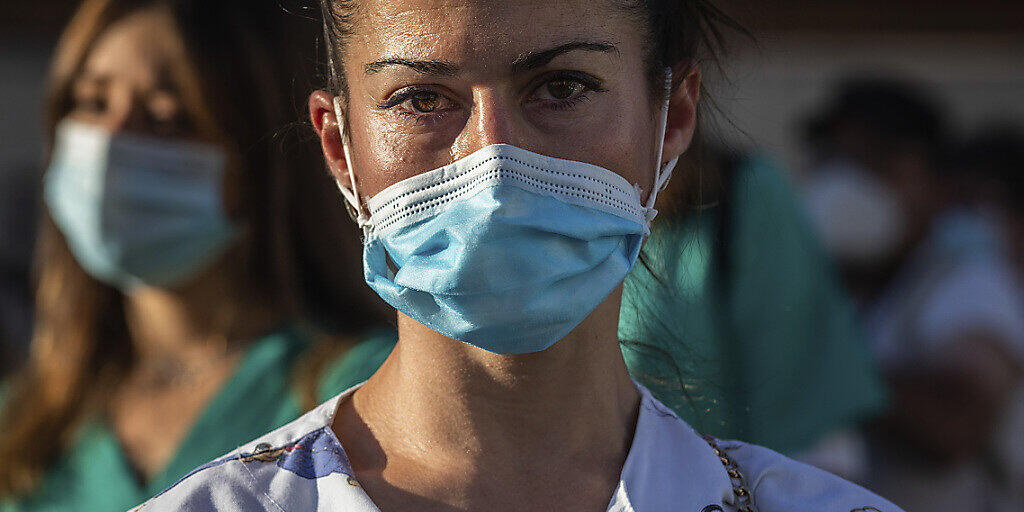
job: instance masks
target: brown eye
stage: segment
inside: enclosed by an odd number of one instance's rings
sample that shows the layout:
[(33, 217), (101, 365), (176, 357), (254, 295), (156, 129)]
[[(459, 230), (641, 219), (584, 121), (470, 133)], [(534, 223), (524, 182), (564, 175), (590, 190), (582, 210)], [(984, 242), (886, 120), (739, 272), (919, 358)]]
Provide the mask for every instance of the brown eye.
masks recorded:
[(94, 114), (103, 114), (107, 109), (107, 103), (105, 99), (97, 95), (82, 97), (76, 98), (73, 104), (73, 109), (83, 113)]
[(92, 115), (101, 115), (107, 111), (107, 97), (105, 84), (95, 79), (82, 79), (74, 82), (71, 97), (71, 108), (78, 113)]
[(559, 79), (551, 81), (546, 84), (546, 90), (553, 98), (561, 100), (563, 99), (567, 99), (579, 93), (583, 88), (582, 84), (573, 80)]
[(441, 98), (438, 94), (430, 92), (420, 92), (410, 98), (410, 104), (417, 112), (424, 113), (432, 112), (438, 108), (441, 102)]

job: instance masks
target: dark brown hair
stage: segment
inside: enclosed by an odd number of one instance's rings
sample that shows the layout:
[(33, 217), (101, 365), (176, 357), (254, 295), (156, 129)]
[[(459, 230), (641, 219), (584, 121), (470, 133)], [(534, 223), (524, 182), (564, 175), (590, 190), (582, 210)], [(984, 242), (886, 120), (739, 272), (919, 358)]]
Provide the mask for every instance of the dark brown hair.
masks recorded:
[[(240, 221), (250, 229), (233, 253), (232, 288), (224, 303), (255, 302), (280, 318), (308, 317), (308, 311), (327, 313), (350, 333), (382, 321), (375, 309), (366, 307), (365, 286), (359, 282), (358, 239), (331, 180), (319, 165), (319, 155), (297, 143), (286, 153), (279, 132), (296, 118), (295, 81), (307, 62), (291, 51), (290, 37), (313, 37), (293, 21), (286, 18), (274, 2), (171, 0), (85, 0), (62, 36), (50, 74), (46, 122), (51, 143), (57, 123), (72, 109), (70, 89), (95, 41), (115, 22), (140, 9), (164, 8), (173, 19), (199, 84), (198, 90), (183, 90), (186, 99), (202, 106), (189, 112), (199, 126), (206, 124), (233, 155), (239, 175), (227, 179), (240, 199)], [(133, 365), (133, 352), (125, 324), (122, 294), (87, 275), (69, 250), (63, 237), (45, 211), (36, 252), (36, 320), (28, 363), (13, 380), (0, 419), (0, 497), (20, 495), (33, 489), (49, 466), (72, 441), (76, 428), (86, 416), (102, 410), (110, 391)]]

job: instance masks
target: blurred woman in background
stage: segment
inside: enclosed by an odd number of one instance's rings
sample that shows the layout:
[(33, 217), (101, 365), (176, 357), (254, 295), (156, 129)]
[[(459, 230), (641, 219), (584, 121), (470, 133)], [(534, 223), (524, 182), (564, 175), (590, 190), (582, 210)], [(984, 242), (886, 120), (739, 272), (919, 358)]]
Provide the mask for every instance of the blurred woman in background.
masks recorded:
[[(329, 357), (297, 376), (290, 370), (308, 351), (314, 338), (299, 312), (332, 310), (333, 321), (355, 333), (376, 319), (342, 280), (358, 265), (345, 241), (354, 239), (331, 187), (331, 181), (317, 165), (302, 166), (302, 155), (284, 155), (278, 148), (277, 132), (295, 118), (290, 86), (303, 60), (287, 54), (286, 33), (296, 30), (276, 5), (168, 0), (86, 0), (63, 36), (52, 71), (47, 114), (52, 150), (44, 188), (46, 211), (38, 245), (36, 322), (30, 360), (5, 393), (0, 429), (0, 510), (122, 510), (170, 485), (194, 466), (300, 414), (296, 379), (310, 404), (337, 391), (316, 381)], [(318, 223), (300, 221), (312, 214)]]

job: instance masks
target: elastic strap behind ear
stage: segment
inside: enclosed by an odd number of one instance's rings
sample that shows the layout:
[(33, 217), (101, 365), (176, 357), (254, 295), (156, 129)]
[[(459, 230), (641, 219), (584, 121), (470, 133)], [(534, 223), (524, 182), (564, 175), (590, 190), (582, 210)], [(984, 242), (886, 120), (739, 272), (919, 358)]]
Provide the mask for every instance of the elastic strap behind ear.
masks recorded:
[(362, 205), (356, 182), (354, 170), (350, 150), (350, 141), (345, 128), (346, 124), (340, 96), (336, 96), (333, 101), (334, 107), (343, 148), (344, 157), (346, 161), (347, 171), (350, 178), (350, 189), (338, 182), (337, 183), (339, 190), (345, 199), (350, 210), (357, 223), (360, 227), (364, 227), (369, 219), (368, 215)]
[(666, 186), (678, 161), (678, 157), (662, 166), (661, 162), (663, 157), (664, 139), (667, 134), (667, 120), (672, 94), (672, 79), (673, 73), (671, 67), (666, 67), (665, 73), (664, 99), (659, 115), (659, 126), (657, 144), (657, 158), (656, 162), (654, 186), (649, 196), (646, 204), (648, 223), (652, 222), (657, 214), (655, 207), (657, 196)]

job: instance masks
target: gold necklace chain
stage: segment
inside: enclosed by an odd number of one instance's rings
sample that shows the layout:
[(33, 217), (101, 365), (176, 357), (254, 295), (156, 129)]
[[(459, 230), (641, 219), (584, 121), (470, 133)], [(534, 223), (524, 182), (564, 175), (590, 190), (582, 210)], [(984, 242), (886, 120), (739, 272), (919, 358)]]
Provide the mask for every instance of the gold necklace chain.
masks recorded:
[(753, 495), (745, 488), (744, 478), (738, 465), (733, 458), (729, 456), (727, 452), (719, 447), (715, 439), (709, 436), (701, 435), (713, 450), (726, 470), (730, 480), (736, 500), (738, 512), (757, 512), (753, 502)]

